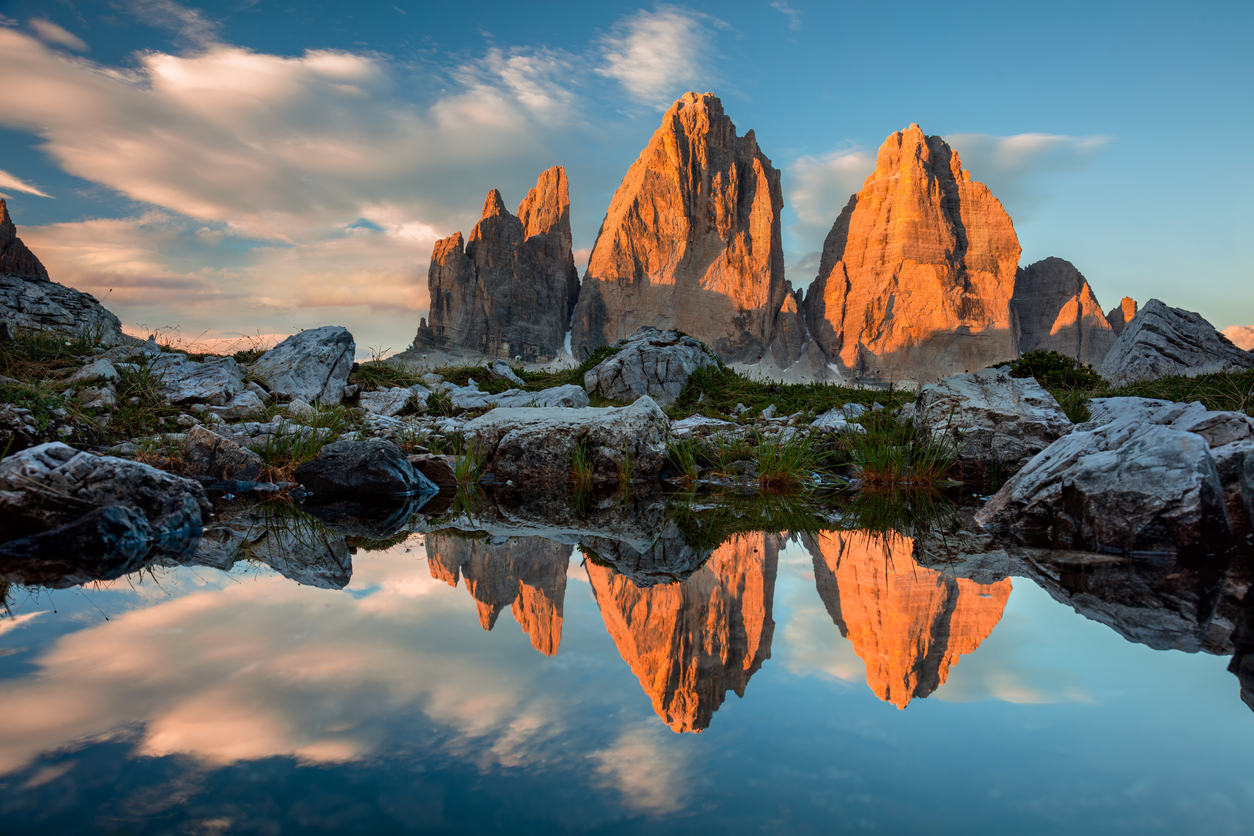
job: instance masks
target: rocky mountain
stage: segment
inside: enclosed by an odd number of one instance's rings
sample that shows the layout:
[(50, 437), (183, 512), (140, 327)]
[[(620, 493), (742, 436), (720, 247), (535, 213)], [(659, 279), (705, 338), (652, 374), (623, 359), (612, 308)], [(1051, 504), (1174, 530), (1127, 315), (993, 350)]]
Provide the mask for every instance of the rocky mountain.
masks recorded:
[(785, 280), (780, 220), (783, 201), (779, 173), (759, 148), (752, 130), (740, 137), (716, 96), (688, 92), (669, 108), (661, 124), (616, 191), (596, 240), (572, 321), (571, 341), (576, 357), (629, 336), (642, 326), (682, 330), (707, 343), (727, 361), (750, 360), (772, 351), (786, 357), (800, 342), (791, 336), (775, 341), (780, 330), (795, 329), (795, 311), (781, 314), (789, 325), (776, 324), (790, 290)]
[(1068, 261), (1054, 256), (1019, 269), (1011, 304), (1018, 319), (1020, 333), (1018, 346), (1020, 353), (1036, 350), (1053, 350), (1093, 366), (1100, 365), (1117, 336), (1084, 276)]
[(119, 319), (90, 295), (51, 281), (45, 267), (18, 237), (5, 200), (0, 199), (0, 320), (12, 327), (35, 330), (49, 330), (69, 336), (89, 335), (107, 344), (116, 344), (124, 340)]
[(530, 637), (533, 646), (546, 656), (555, 655), (561, 641), (564, 596), (569, 558), (573, 547), (538, 537), (514, 537), (500, 545), (430, 533), (425, 540), (431, 576), (456, 587), (461, 574), (477, 607), (481, 626), (491, 631), (503, 609), (510, 606), (515, 620)]
[(1254, 368), (1254, 354), (1240, 349), (1197, 313), (1169, 306), (1156, 299), (1151, 299), (1124, 328), (1098, 370), (1101, 375), (1111, 382), (1123, 384), (1176, 375), (1193, 376), (1210, 373), (1237, 371)]
[(703, 566), (683, 581), (662, 585), (639, 587), (627, 576), (590, 560), (586, 565), (593, 591), (607, 628), (618, 649), (653, 702), (654, 711), (676, 732), (705, 730), (730, 689), (742, 698), (749, 679), (769, 657), (774, 625), (772, 616), (773, 596), (780, 540), (777, 534), (740, 534), (719, 546)]
[(914, 539), (899, 536), (889, 539), (864, 531), (823, 533), (802, 538), (812, 556), (818, 592), (834, 622), (865, 664), (868, 687), (881, 699), (904, 709), (911, 699), (927, 697), (943, 684), (961, 656), (973, 652), (991, 633), (1001, 617), (1012, 587), (1009, 577), (988, 585), (921, 566), (913, 559)]
[(564, 168), (555, 166), (542, 173), (514, 215), (509, 213), (497, 189), (487, 193), (481, 217), (465, 243), (460, 232), (435, 243), (428, 276), (431, 303), (430, 322), (423, 321), (415, 341), (415, 348), (429, 347), (456, 353), (471, 353), (493, 358), (521, 357), (526, 362), (543, 362), (555, 358), (563, 348), (566, 329), (579, 292), (579, 280), (572, 253), (568, 185)]
[(1016, 357), (1018, 337), (1011, 308), (1020, 248), (1010, 217), (985, 185), (972, 181), (956, 153), (938, 136), (927, 137), (916, 124), (889, 136), (878, 151), (876, 168), (838, 217), (824, 243), (818, 277), (805, 296), (805, 316), (811, 335), (848, 379), (883, 382), (910, 380), (926, 383)]
[(1129, 297), (1124, 297), (1119, 306), (1112, 308), (1105, 316), (1116, 337), (1120, 336), (1127, 324), (1131, 322), (1138, 312), (1137, 302)]

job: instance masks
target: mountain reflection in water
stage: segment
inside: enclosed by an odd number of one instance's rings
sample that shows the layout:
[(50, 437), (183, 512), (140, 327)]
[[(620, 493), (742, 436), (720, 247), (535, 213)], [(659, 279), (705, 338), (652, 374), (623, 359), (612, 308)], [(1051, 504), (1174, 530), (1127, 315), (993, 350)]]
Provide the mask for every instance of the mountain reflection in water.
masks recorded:
[[(222, 509), (192, 554), (154, 557), (145, 572), (105, 581), (33, 561), (0, 565), (11, 613), (0, 621), (1, 698), (8, 709), (0, 733), (0, 813), (19, 832), (64, 832), (24, 803), (74, 777), (73, 762), (120, 757), (174, 766), (189, 757), (204, 770), (284, 758), (330, 770), (349, 764), (414, 762), (479, 790), (513, 770), (574, 769), (570, 780), (649, 819), (700, 808), (698, 760), (708, 771), (746, 769), (739, 781), (775, 781), (755, 774), (747, 751), (716, 767), (710, 759), (734, 737), (789, 724), (791, 711), (806, 730), (787, 747), (838, 734), (831, 723), (854, 705), (832, 708), (831, 677), (801, 654), (802, 644), (842, 645), (866, 665), (854, 691), (908, 710), (915, 747), (961, 711), (955, 700), (988, 700), (996, 691), (969, 687), (975, 677), (1014, 678), (1013, 637), (1025, 628), (1011, 601), (1027, 595), (1076, 621), (1073, 610), (1116, 641), (1141, 644), (1147, 666), (1187, 654), (1233, 655), (1234, 688), (1223, 699), (1254, 701), (1254, 614), (1246, 561), (1229, 557), (1198, 561), (1002, 549), (964, 522), (955, 508), (936, 498), (908, 504), (909, 530), (874, 528), (867, 510), (784, 502), (771, 506), (730, 498), (641, 494), (592, 497), (575, 509), (562, 496), (483, 496), (473, 506), (431, 517), (403, 504), (388, 508), (255, 506)], [(1090, 692), (1061, 684), (1053, 694), (1019, 688), (1036, 702), (1094, 701)], [(885, 758), (902, 745), (887, 726), (860, 743)], [(48, 590), (79, 586), (90, 606), (48, 605)], [(420, 817), (454, 815), (447, 801), (422, 801)], [(521, 629), (492, 632), (506, 608)], [(107, 793), (118, 761), (92, 779)], [(788, 694), (825, 693), (808, 709)], [(424, 784), (428, 797), (451, 799), (450, 790)], [(822, 620), (801, 624), (802, 605)], [(95, 816), (84, 795), (79, 816)], [(917, 510), (940, 510), (930, 524)], [(112, 620), (91, 620), (98, 605)], [(114, 824), (138, 820), (118, 812)]]

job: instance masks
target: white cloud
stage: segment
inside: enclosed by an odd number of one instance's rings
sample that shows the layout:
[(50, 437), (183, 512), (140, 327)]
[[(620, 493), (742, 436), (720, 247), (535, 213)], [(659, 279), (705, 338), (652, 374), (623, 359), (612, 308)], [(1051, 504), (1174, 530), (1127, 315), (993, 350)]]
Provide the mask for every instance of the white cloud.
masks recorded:
[(53, 22), (45, 19), (34, 19), (30, 21), (30, 25), (40, 39), (47, 43), (66, 47), (79, 52), (89, 51), (89, 47), (82, 39)]
[(632, 807), (651, 814), (661, 814), (679, 810), (684, 795), (688, 792), (685, 750), (666, 746), (665, 733), (652, 723), (646, 722), (623, 730), (615, 742), (609, 747), (592, 752), (589, 756), (596, 764), (596, 770), (606, 786), (612, 787), (621, 792)]
[(9, 189), (15, 191), (27, 193), (42, 197), (52, 197), (34, 186), (24, 181), (7, 171), (0, 169), (0, 189)]
[(172, 32), (188, 43), (200, 47), (205, 47), (217, 42), (218, 24), (214, 21), (205, 17), (197, 10), (188, 8), (171, 0), (128, 0), (125, 9), (148, 25)]
[(793, 8), (784, 0), (775, 0), (770, 3), (771, 7), (778, 11), (789, 19), (788, 28), (798, 31), (802, 29), (801, 18), (801, 11)]
[(1223, 334), (1236, 345), (1245, 350), (1254, 350), (1254, 326), (1231, 326), (1222, 330)]
[(945, 136), (945, 141), (959, 153), (964, 168), (970, 171), (974, 180), (984, 183), (1003, 204), (1016, 222), (1029, 219), (1048, 196), (1048, 191), (1038, 180), (1043, 177), (1080, 169), (1090, 164), (1095, 153), (1113, 141), (1111, 137), (1102, 135), (1078, 136), (1032, 133), (1004, 136), (969, 133), (958, 133)]
[(618, 80), (633, 98), (663, 110), (684, 90), (698, 86), (699, 81), (707, 78), (714, 38), (704, 22), (709, 18), (676, 7), (661, 5), (653, 12), (642, 10), (615, 26), (613, 33), (604, 40), (604, 66), (596, 71), (600, 74)]
[(789, 269), (789, 276), (794, 286), (803, 287), (817, 275), (818, 259), (824, 239), (851, 196), (860, 189), (864, 180), (875, 169), (875, 155), (867, 150), (855, 146), (835, 150), (820, 156), (802, 156), (786, 167), (784, 181), (786, 204), (793, 208), (798, 220), (789, 227), (789, 233), (797, 239), (797, 252), (805, 253)]

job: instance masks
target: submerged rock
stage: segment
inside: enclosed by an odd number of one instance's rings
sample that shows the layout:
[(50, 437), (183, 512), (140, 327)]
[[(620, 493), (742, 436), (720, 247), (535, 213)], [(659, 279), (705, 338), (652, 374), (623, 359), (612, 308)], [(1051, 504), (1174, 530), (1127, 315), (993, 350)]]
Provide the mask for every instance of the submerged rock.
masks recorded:
[(949, 377), (921, 389), (916, 399), (913, 414), (915, 425), (934, 433), (947, 433), (961, 440), (960, 462), (983, 469), (998, 465), (1013, 473), (1059, 438), (1071, 431), (1072, 424), (1053, 396), (1032, 378), (1011, 377), (1009, 369), (1002, 367)]
[(269, 392), (283, 399), (300, 399), (308, 403), (340, 404), (354, 362), (355, 342), (347, 329), (339, 326), (326, 326), (297, 333), (263, 354), (249, 369), (262, 383)]
[(588, 371), (584, 378), (584, 388), (589, 394), (596, 392), (611, 400), (632, 401), (647, 394), (663, 407), (673, 404), (682, 392), (693, 372), (700, 368), (717, 367), (718, 362), (699, 340), (671, 331), (665, 331), (649, 326), (643, 326), (630, 337), (615, 344), (616, 353)]
[(308, 491), (316, 495), (330, 495), (347, 493), (389, 497), (397, 497), (438, 493), (438, 488), (413, 468), (405, 454), (393, 443), (377, 439), (361, 441), (341, 441), (326, 445), (315, 459), (298, 467), (294, 474), (296, 480)]
[(1168, 306), (1156, 299), (1151, 299), (1121, 333), (1098, 370), (1103, 377), (1118, 385), (1178, 375), (1191, 376), (1209, 373), (1239, 371), (1254, 368), (1254, 355), (1235, 346), (1199, 314)]

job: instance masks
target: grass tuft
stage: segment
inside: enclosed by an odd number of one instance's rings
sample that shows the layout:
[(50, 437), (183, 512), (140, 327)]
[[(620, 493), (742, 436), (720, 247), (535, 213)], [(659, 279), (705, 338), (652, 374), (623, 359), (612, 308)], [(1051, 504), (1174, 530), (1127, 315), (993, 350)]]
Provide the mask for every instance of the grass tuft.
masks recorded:
[(896, 416), (884, 409), (865, 413), (858, 421), (867, 431), (851, 438), (850, 452), (855, 476), (864, 486), (934, 485), (942, 481), (956, 463), (963, 444), (947, 432), (930, 433), (909, 423), (902, 425)]

